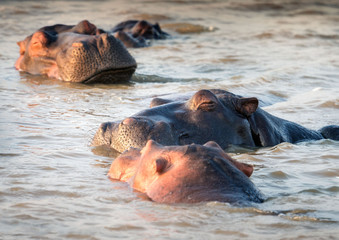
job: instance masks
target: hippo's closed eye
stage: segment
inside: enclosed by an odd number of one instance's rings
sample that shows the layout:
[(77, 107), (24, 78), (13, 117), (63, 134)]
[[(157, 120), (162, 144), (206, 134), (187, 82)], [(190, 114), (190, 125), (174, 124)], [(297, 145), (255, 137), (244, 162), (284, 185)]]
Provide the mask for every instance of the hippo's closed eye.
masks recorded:
[(189, 138), (189, 134), (186, 132), (184, 132), (179, 135), (179, 139), (182, 139)]
[(211, 91), (207, 90), (201, 90), (199, 91), (191, 97), (191, 98), (187, 103), (187, 107), (192, 110), (194, 111), (198, 110), (205, 111), (212, 111), (216, 109), (218, 104), (217, 103), (219, 102), (217, 98)]
[(203, 102), (198, 105), (197, 110), (208, 111), (213, 111), (216, 107), (217, 106), (216, 102), (212, 101), (205, 101), (207, 102)]

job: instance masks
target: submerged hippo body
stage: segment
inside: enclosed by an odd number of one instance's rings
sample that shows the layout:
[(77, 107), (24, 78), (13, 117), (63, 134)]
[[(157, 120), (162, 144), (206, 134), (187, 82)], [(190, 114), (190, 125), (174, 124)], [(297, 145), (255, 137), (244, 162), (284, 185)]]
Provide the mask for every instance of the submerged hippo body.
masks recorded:
[(140, 112), (120, 122), (111, 122), (103, 123), (98, 130), (93, 139), (92, 145), (108, 145), (119, 152), (123, 152), (131, 147), (142, 148), (150, 138), (163, 145), (182, 145), (194, 143), (199, 144), (203, 144), (209, 141), (215, 141), (224, 149), (230, 144), (257, 147), (273, 146), (282, 142), (287, 142), (294, 143), (309, 140), (317, 140), (328, 137), (334, 139), (338, 138), (338, 132), (339, 126), (329, 126), (324, 128), (319, 131), (310, 130), (297, 124), (274, 116), (258, 107), (258, 98), (244, 98), (223, 90), (200, 90), (187, 100), (179, 101), (173, 101), (157, 98), (152, 100), (151, 104), (151, 108)]
[(156, 202), (167, 203), (193, 203), (211, 201), (232, 202), (244, 203), (249, 202), (263, 202), (263, 196), (249, 179), (253, 171), (253, 167), (236, 161), (231, 158), (214, 142), (208, 142), (204, 146), (195, 144), (182, 146), (163, 146), (151, 140), (150, 140), (142, 150), (133, 148), (125, 152), (115, 159), (112, 164), (108, 174), (110, 178), (128, 182), (131, 187), (147, 195), (152, 200)]
[(144, 20), (127, 20), (129, 21), (122, 22), (116, 25), (112, 30), (115, 37), (123, 42), (126, 47), (133, 48), (145, 47), (148, 46), (147, 40), (158, 39), (165, 39), (170, 35), (163, 31), (162, 31), (158, 23), (152, 24)]
[(76, 25), (64, 25), (60, 24), (51, 26), (43, 27), (22, 41), (18, 42), (20, 49), (20, 56), (15, 65), (18, 70), (38, 75), (45, 75), (65, 81), (73, 82), (92, 83), (114, 83), (129, 80), (136, 68), (136, 62), (126, 49), (122, 43), (113, 36), (99, 29), (88, 21), (84, 20)]

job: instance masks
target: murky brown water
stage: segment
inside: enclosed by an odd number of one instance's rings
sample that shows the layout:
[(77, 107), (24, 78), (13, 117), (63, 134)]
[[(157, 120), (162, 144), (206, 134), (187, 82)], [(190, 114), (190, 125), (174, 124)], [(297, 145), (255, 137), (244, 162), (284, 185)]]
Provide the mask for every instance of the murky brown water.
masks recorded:
[[(273, 114), (314, 129), (330, 124), (339, 124), (339, 3), (335, 1), (295, 1), (289, 0), (263, 1), (134, 1), (0, 1), (0, 8), (0, 186), (0, 239), (112, 239), (116, 238), (165, 239), (337, 239), (339, 231), (339, 142), (327, 140), (296, 144), (284, 143), (274, 147), (256, 150), (234, 148), (233, 154), (236, 159), (256, 165), (251, 178), (268, 198), (265, 203), (243, 208), (215, 202), (190, 205), (174, 205), (158, 204), (141, 198), (124, 183), (110, 181), (106, 176), (112, 158), (99, 149), (92, 149), (88, 144), (100, 122), (122, 119), (142, 109), (150, 102), (151, 96), (161, 94), (185, 93), (205, 88), (221, 88), (242, 95), (259, 97), (269, 105), (264, 108)], [(131, 50), (138, 63), (138, 69), (130, 84), (112, 86), (71, 84), (17, 72), (13, 67), (19, 50), (15, 43), (42, 26), (59, 23), (74, 24), (85, 18), (107, 30), (122, 20), (141, 17), (160, 22), (174, 38), (154, 43), (150, 48)]]

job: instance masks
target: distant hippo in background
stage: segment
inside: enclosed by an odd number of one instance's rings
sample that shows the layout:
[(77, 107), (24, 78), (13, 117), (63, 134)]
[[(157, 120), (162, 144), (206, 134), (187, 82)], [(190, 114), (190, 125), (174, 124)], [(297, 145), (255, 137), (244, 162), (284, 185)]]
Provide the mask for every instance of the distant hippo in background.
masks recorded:
[(193, 203), (211, 201), (215, 201), (235, 203), (244, 203), (253, 202), (260, 203), (264, 200), (263, 196), (249, 179), (253, 171), (253, 166), (238, 162), (230, 157), (214, 142), (209, 142), (202, 146), (196, 144), (181, 146), (163, 146), (151, 140), (150, 139), (142, 150), (134, 148), (126, 151), (113, 161), (108, 174), (110, 178), (128, 182), (132, 188), (146, 194), (152, 201), (163, 203)]
[(59, 24), (42, 28), (18, 43), (20, 50), (20, 56), (15, 65), (16, 69), (38, 75), (46, 75), (49, 77), (71, 82), (92, 83), (112, 83), (126, 81), (130, 79), (137, 66), (136, 62), (126, 49), (124, 45), (113, 36), (98, 28), (93, 24), (85, 20), (75, 25), (65, 25)]
[(224, 149), (230, 144), (254, 147), (261, 147), (272, 146), (284, 142), (296, 143), (301, 141), (316, 140), (327, 138), (338, 140), (339, 132), (338, 134), (339, 126), (327, 126), (318, 131), (310, 130), (297, 124), (274, 116), (270, 114), (258, 107), (258, 99), (254, 97), (248, 98), (244, 98), (223, 90), (214, 89), (216, 90), (201, 90), (196, 93), (188, 100), (175, 101), (157, 98), (153, 99), (151, 103), (151, 108), (140, 112), (120, 122), (108, 122), (101, 124), (93, 139), (92, 143), (94, 146), (101, 145), (107, 145), (119, 152), (123, 152), (131, 147), (140, 148), (144, 147), (147, 141), (151, 139), (163, 145), (170, 145), (203, 144), (209, 141), (215, 141)]
[(148, 46), (147, 40), (158, 39), (165, 39), (170, 35), (163, 31), (162, 31), (158, 23), (152, 24), (147, 21), (143, 20), (127, 20), (129, 21), (122, 22), (116, 25), (112, 30), (115, 37), (123, 42), (126, 47), (131, 48), (135, 48), (144, 47)]

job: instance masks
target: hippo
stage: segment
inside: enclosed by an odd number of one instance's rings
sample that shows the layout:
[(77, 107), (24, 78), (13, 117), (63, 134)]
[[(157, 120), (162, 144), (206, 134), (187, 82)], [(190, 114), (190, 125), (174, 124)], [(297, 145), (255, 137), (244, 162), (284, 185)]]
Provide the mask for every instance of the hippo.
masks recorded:
[(150, 46), (147, 40), (158, 39), (163, 39), (168, 38), (169, 34), (161, 30), (161, 29), (158, 23), (152, 24), (147, 21), (143, 20), (129, 20), (120, 23), (115, 26), (111, 31), (117, 39), (121, 40), (127, 48), (137, 48)]
[(258, 107), (259, 102), (257, 98), (253, 97), (245, 98), (223, 90), (217, 89), (210, 90), (201, 90), (195, 93), (191, 98), (178, 101), (158, 98), (154, 98), (151, 102), (151, 108), (142, 111), (119, 122), (108, 122), (101, 124), (92, 141), (93, 146), (105, 145), (109, 146), (119, 152), (123, 152), (131, 147), (140, 148), (144, 147), (147, 141), (151, 139), (163, 145), (170, 145), (203, 144), (209, 141), (216, 141), (224, 150), (230, 145), (240, 145), (250, 147), (262, 147), (273, 146), (283, 142), (295, 143), (310, 140), (316, 140), (327, 138), (338, 140), (339, 132), (339, 126), (334, 125), (325, 127), (317, 131), (308, 129), (300, 125), (274, 116)]
[(110, 178), (126, 182), (128, 182), (133, 189), (145, 194), (153, 201), (161, 203), (193, 203), (213, 201), (226, 202), (239, 204), (256, 203), (260, 203), (264, 201), (264, 196), (249, 179), (253, 171), (253, 166), (243, 163), (237, 161), (228, 156), (220, 147), (216, 142), (208, 142), (203, 145), (195, 144), (179, 146), (164, 146), (152, 140), (148, 140), (145, 147), (142, 149), (133, 148), (123, 153), (112, 162), (108, 175)]
[(23, 40), (18, 42), (20, 49), (20, 56), (15, 64), (16, 69), (36, 75), (46, 75), (49, 77), (69, 82), (92, 83), (115, 83), (129, 80), (137, 67), (136, 60), (132, 57), (123, 44), (112, 35), (98, 28), (87, 20), (83, 20), (76, 25), (65, 25), (59, 24), (51, 26), (42, 27), (34, 33)]

